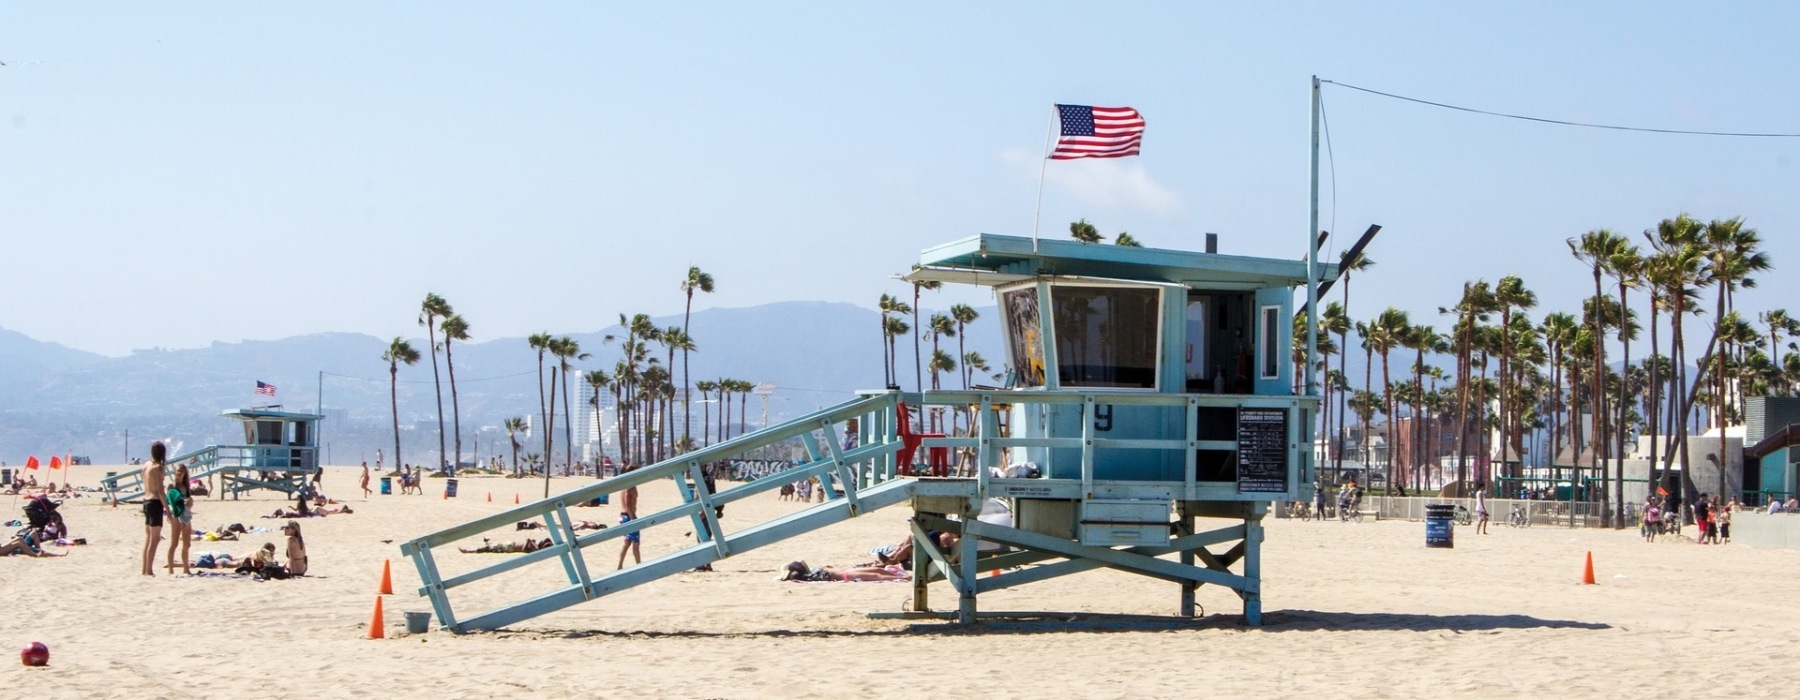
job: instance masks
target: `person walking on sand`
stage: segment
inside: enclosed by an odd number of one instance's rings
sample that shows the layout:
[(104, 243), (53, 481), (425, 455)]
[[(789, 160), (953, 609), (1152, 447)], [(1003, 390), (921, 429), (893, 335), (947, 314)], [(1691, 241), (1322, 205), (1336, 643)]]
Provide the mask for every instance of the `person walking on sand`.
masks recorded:
[[(634, 485), (627, 488), (621, 493), (619, 523), (623, 525), (630, 522), (636, 518), (638, 499), (638, 487)], [(641, 531), (633, 531), (624, 536), (617, 569), (622, 569), (627, 554), (633, 556), (634, 564), (641, 564)], [(638, 468), (634, 465), (624, 471), (628, 472), (633, 471)]]
[(141, 481), (144, 487), (143, 509), (146, 526), (146, 539), (142, 554), (142, 575), (154, 577), (154, 566), (161, 536), (164, 511), (162, 494), (164, 494), (166, 447), (159, 440), (151, 445), (149, 462), (142, 471)]
[(370, 488), (371, 472), (367, 460), (361, 463), (362, 471), (360, 485), (366, 499), (373, 494)]

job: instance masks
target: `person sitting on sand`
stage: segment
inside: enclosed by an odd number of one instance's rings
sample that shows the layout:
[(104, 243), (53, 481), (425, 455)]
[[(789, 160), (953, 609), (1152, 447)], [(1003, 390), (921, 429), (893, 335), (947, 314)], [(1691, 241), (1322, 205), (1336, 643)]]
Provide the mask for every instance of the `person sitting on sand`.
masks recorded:
[(45, 541), (41, 530), (26, 529), (21, 531), (8, 541), (0, 545), (0, 556), (23, 555), (33, 557), (45, 557), (66, 556), (67, 553), (52, 553), (45, 550), (41, 547), (41, 543)]
[[(573, 531), (594, 530), (598, 530), (607, 529), (608, 525), (588, 520), (579, 520), (574, 523), (572, 527)], [(542, 529), (545, 527), (543, 523), (535, 521), (520, 521), (516, 523), (516, 530), (529, 530)]]
[(786, 581), (819, 582), (878, 582), (911, 580), (911, 574), (898, 566), (868, 566), (839, 568), (827, 566), (812, 568), (802, 561), (789, 562), (785, 569), (785, 575), (779, 580)]
[(308, 561), (307, 552), (301, 530), (301, 524), (297, 521), (289, 521), (283, 525), (282, 532), (287, 536), (286, 549), (286, 573), (291, 576), (305, 576), (308, 570)]
[(522, 543), (510, 543), (490, 544), (484, 537), (484, 545), (475, 549), (459, 548), (461, 553), (527, 553), (550, 547), (552, 543), (550, 539), (533, 540), (529, 539)]

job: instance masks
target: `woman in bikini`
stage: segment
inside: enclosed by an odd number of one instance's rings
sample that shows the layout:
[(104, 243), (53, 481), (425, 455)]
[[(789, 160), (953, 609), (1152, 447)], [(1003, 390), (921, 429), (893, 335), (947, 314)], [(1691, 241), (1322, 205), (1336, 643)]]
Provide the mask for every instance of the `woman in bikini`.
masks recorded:
[(289, 576), (302, 576), (306, 574), (308, 569), (308, 557), (299, 522), (295, 521), (290, 521), (283, 525), (282, 530), (287, 537), (286, 555), (287, 559), (286, 570)]
[(782, 581), (831, 582), (877, 582), (911, 580), (911, 574), (898, 566), (865, 566), (840, 568), (828, 566), (812, 568), (802, 561), (795, 561), (788, 564)]

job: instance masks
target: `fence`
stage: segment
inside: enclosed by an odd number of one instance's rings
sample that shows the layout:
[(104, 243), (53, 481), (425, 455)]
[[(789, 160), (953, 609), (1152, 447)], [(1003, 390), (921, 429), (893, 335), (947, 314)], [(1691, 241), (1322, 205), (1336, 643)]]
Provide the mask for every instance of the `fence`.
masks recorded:
[[(1488, 503), (1491, 525), (1505, 526), (1513, 509), (1520, 508), (1532, 526), (1603, 527), (1606, 505), (1596, 501), (1556, 501), (1513, 499), (1489, 499)], [(1378, 519), (1402, 519), (1421, 522), (1425, 516), (1425, 506), (1429, 504), (1460, 504), (1473, 515), (1475, 507), (1474, 498), (1400, 497), (1373, 496), (1365, 499), (1362, 510), (1375, 512)], [(1626, 523), (1635, 523), (1634, 514), (1627, 512)]]

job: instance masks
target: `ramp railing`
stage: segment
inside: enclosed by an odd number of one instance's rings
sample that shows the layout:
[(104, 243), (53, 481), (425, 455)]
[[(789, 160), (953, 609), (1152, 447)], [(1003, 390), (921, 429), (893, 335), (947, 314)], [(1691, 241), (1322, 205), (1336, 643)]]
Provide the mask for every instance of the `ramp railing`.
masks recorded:
[[(498, 628), (662, 578), (904, 501), (912, 480), (900, 477), (893, 457), (902, 444), (895, 430), (898, 393), (885, 392), (869, 395), (777, 425), (408, 541), (400, 545), (401, 552), (412, 559), (422, 583), (418, 594), (429, 598), (440, 627), (458, 631)], [(549, 590), (470, 617), (460, 617), (450, 595), (459, 588), (551, 559), (560, 564), (562, 581)], [(580, 504), (666, 479), (674, 481), (682, 503), (605, 529), (578, 534), (569, 510)], [(516, 533), (515, 522), (539, 520), (551, 545), (461, 573), (445, 576), (438, 554), (465, 540), (501, 529)], [(597, 573), (586, 555), (595, 547), (660, 524), (689, 519), (696, 542), (690, 546), (613, 572)], [(811, 477), (819, 477), (827, 500), (768, 521), (741, 527), (721, 521), (717, 514), (723, 505)], [(810, 460), (715, 493), (707, 489), (704, 467), (794, 439), (800, 440)], [(852, 419), (860, 426), (853, 440), (848, 429)], [(508, 597), (521, 586), (506, 586)]]

